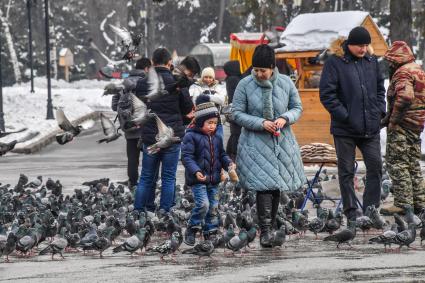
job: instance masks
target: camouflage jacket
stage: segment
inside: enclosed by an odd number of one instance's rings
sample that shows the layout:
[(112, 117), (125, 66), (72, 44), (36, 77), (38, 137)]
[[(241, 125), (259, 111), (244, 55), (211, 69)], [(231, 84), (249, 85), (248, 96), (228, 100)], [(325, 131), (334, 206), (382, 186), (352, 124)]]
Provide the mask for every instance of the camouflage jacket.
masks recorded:
[(387, 92), (387, 96), (389, 119), (390, 124), (398, 125), (416, 132), (422, 132), (424, 128), (425, 118), (425, 72), (418, 64), (414, 63), (414, 57), (412, 52), (406, 43), (397, 40), (385, 54), (385, 59), (389, 61), (398, 67), (391, 79), (390, 85)]

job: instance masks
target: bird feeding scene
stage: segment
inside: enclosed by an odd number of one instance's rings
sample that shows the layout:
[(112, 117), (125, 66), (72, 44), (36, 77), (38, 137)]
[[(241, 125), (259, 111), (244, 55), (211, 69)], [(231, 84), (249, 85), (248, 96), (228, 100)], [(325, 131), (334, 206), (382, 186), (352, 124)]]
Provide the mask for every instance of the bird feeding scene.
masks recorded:
[(425, 70), (425, 0), (217, 0), (92, 0), (88, 1), (64, 0), (0, 0), (0, 282), (374, 282), (425, 282), (425, 183), (423, 177), (425, 162)]

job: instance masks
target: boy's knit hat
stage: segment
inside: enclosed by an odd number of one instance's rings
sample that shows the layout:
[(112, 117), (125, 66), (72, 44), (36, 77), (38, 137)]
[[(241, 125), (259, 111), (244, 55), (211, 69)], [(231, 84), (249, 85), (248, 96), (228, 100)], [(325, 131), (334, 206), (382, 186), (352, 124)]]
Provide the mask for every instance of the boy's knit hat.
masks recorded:
[(201, 95), (197, 97), (196, 101), (195, 114), (194, 112), (195, 120), (195, 125), (200, 128), (202, 128), (205, 121), (211, 118), (218, 118), (219, 116), (219, 112), (217, 108), (214, 103), (210, 101), (210, 99), (208, 95)]

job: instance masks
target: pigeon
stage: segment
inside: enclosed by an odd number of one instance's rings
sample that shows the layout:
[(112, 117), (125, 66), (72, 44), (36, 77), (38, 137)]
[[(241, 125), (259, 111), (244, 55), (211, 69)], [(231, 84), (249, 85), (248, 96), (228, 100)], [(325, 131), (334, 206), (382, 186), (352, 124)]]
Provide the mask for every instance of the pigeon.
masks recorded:
[(13, 140), (13, 141), (6, 143), (4, 143), (0, 142), (0, 156), (4, 155), (8, 152), (14, 149), (15, 145), (19, 142), (17, 140)]
[(413, 222), (408, 225), (408, 229), (401, 232), (395, 235), (394, 244), (400, 245), (398, 246), (400, 247), (396, 250), (400, 251), (401, 247), (406, 246), (410, 249), (410, 245), (415, 241), (416, 235), (416, 226)]
[(41, 186), (42, 185), (43, 177), (41, 176), (37, 176), (37, 178), (33, 181), (30, 182), (23, 186), (26, 188), (28, 187), (33, 188), (37, 188)]
[(365, 215), (369, 217), (372, 223), (372, 227), (376, 229), (384, 229), (384, 228), (387, 224), (385, 220), (380, 214), (379, 212), (374, 205), (370, 205), (372, 206), (368, 206), (366, 209)]
[(9, 262), (9, 258), (8, 257), (16, 248), (16, 244), (18, 240), (17, 236), (14, 233), (10, 232), (7, 237), (6, 242), (2, 244), (0, 241), (0, 256), (5, 256), (5, 262)]
[(332, 234), (340, 228), (341, 224), (340, 222), (341, 218), (338, 218), (340, 219), (335, 218), (334, 214), (332, 210), (331, 211), (330, 209), (328, 218), (323, 229), (324, 232), (329, 232), (327, 233)]
[(113, 249), (113, 253), (116, 253), (124, 251), (130, 252), (131, 255), (137, 251), (139, 248), (142, 252), (142, 250), (145, 245), (146, 240), (149, 236), (149, 234), (148, 230), (150, 229), (148, 225), (144, 228), (139, 228), (138, 232), (134, 235), (126, 239), (122, 244), (118, 246)]
[(384, 232), (380, 235), (369, 239), (369, 243), (379, 243), (384, 244), (385, 251), (387, 251), (387, 245), (391, 248), (391, 244), (393, 244), (396, 236), (397, 234), (397, 225), (395, 222), (391, 227), (391, 229)]
[(202, 257), (211, 257), (211, 255), (214, 251), (214, 246), (211, 240), (205, 240), (195, 245), (194, 247), (183, 251), (182, 254), (191, 254), (199, 256), (198, 260)]
[(339, 248), (340, 244), (346, 243), (347, 244), (351, 247), (350, 241), (354, 239), (356, 235), (356, 230), (355, 223), (351, 222), (348, 225), (348, 227), (335, 234), (328, 236), (323, 239), (325, 241), (330, 241), (337, 242), (337, 248)]
[(317, 240), (318, 238), (318, 233), (324, 229), (329, 214), (329, 210), (323, 208), (319, 206), (317, 208), (317, 217), (311, 220), (308, 224), (308, 229), (315, 234), (316, 238)]
[(109, 119), (102, 113), (100, 115), (101, 119), (101, 123), (103, 131), (103, 132), (106, 137), (97, 141), (98, 143), (102, 143), (104, 142), (108, 143), (118, 139), (121, 135), (116, 128), (113, 122)]
[(6, 132), (2, 132), (0, 129), (0, 138), (2, 138), (8, 135), (16, 133), (20, 133), (27, 130), (27, 128), (23, 128), (21, 129), (16, 131)]
[[(113, 95), (117, 94), (121, 94), (124, 90), (124, 86), (121, 84), (109, 83), (104, 87), (104, 91), (102, 96)], [(103, 68), (102, 69), (102, 74), (105, 73), (107, 74), (104, 76), (109, 76), (109, 74), (107, 70), (108, 66), (107, 66)], [(111, 76), (113, 75), (111, 74), (110, 74)]]
[(98, 179), (90, 181), (83, 182), (82, 185), (87, 186), (95, 186), (100, 183), (106, 186), (109, 186), (109, 180), (111, 179), (107, 178), (100, 178), (102, 179)]
[(121, 44), (125, 47), (126, 51), (126, 52), (123, 57), (123, 59), (129, 61), (133, 59), (137, 50), (137, 48), (141, 42), (142, 36), (141, 34), (134, 34), (122, 27), (121, 28), (110, 24), (109, 26), (114, 33), (121, 38)]
[(406, 205), (404, 206), (405, 212), (405, 222), (406, 220), (407, 224), (411, 224), (412, 223), (416, 225), (416, 227), (419, 227), (421, 223), (421, 221), (419, 217), (414, 214), (414, 210), (412, 206), (410, 205)]
[(167, 240), (161, 244), (153, 247), (148, 250), (151, 251), (156, 252), (160, 254), (161, 254), (161, 261), (164, 261), (163, 257), (167, 255), (173, 254), (180, 246), (181, 243), (180, 240), (182, 237), (180, 233), (178, 232), (173, 232), (170, 239)]
[(51, 253), (51, 258), (53, 261), (55, 253), (56, 254), (60, 254), (61, 258), (64, 259), (64, 257), (62, 253), (67, 246), (68, 246), (68, 242), (65, 236), (66, 229), (67, 228), (63, 227), (60, 232), (60, 233), (56, 239), (51, 242), (48, 246), (39, 252), (39, 255), (44, 255), (48, 253)]
[(365, 232), (368, 231), (372, 228), (373, 223), (371, 219), (367, 216), (363, 215), (364, 216), (357, 217), (356, 220), (356, 226), (362, 230), (363, 234), (363, 236), (365, 236)]
[(408, 229), (408, 224), (406, 222), (399, 214), (395, 213), (394, 215), (395, 223), (397, 223), (398, 227), (398, 232), (400, 232), (404, 231)]
[[(308, 215), (303, 215), (305, 214), (301, 212), (294, 209), (293, 208), (292, 214), (292, 218), (291, 222), (294, 228), (298, 230), (299, 231), (301, 235), (308, 229)], [(307, 212), (308, 212), (308, 210), (304, 210)]]
[(56, 135), (56, 139), (59, 144), (63, 145), (71, 141), (77, 136), (81, 133), (82, 127), (83, 126), (77, 125), (79, 126), (75, 126), (70, 122), (61, 108), (58, 108), (56, 112), (56, 119), (59, 126), (64, 132)]
[(148, 121), (152, 118), (155, 117), (155, 114), (151, 112), (151, 110), (147, 108), (146, 104), (133, 94), (130, 94), (130, 100), (132, 104), (132, 108), (133, 110), (129, 121), (124, 125), (124, 129), (128, 130), (133, 128), (136, 127), (141, 127)]
[(241, 249), (246, 247), (248, 243), (248, 236), (247, 232), (245, 228), (242, 228), (239, 233), (240, 234), (236, 235), (230, 239), (226, 246), (226, 248), (230, 249), (234, 255), (234, 252), (240, 251)]
[(392, 183), (391, 180), (387, 179), (383, 179), (381, 187), (381, 200), (382, 202), (386, 200), (389, 194), (392, 187)]
[(225, 249), (228, 243), (235, 235), (234, 228), (233, 224), (230, 224), (226, 230), (224, 234), (219, 237), (216, 237), (214, 242), (213, 240), (213, 243), (215, 248), (223, 248)]
[(151, 145), (147, 148), (148, 153), (152, 155), (153, 154), (157, 153), (162, 149), (168, 148), (170, 146), (175, 143), (181, 142), (179, 141), (182, 140), (178, 137), (174, 136), (174, 130), (170, 127), (165, 125), (163, 121), (156, 115), (155, 114), (156, 123), (158, 131), (158, 133), (156, 136), (156, 140), (157, 142), (155, 144)]
[(143, 100), (144, 99), (148, 101), (154, 101), (162, 97), (163, 96), (168, 94), (168, 92), (165, 88), (164, 82), (162, 76), (157, 73), (154, 67), (150, 67), (148, 72), (147, 75), (147, 79), (146, 77), (148, 88), (148, 94), (143, 96)]

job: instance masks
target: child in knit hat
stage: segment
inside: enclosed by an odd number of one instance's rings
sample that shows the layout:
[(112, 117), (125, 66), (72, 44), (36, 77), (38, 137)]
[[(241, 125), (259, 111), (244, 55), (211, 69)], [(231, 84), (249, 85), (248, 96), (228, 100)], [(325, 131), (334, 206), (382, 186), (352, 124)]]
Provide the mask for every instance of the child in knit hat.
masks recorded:
[(222, 138), (216, 134), (216, 130), (219, 114), (218, 110), (214, 103), (209, 101), (208, 96), (202, 95), (196, 100), (195, 117), (195, 126), (187, 130), (182, 143), (182, 162), (185, 168), (185, 174), (187, 185), (191, 186), (195, 202), (185, 235), (185, 244), (192, 246), (195, 244), (195, 236), (198, 231), (202, 231), (205, 239), (212, 237), (216, 234), (219, 226), (218, 199), (218, 190), (217, 186), (221, 180), (220, 175), (222, 169), (231, 170), (236, 167), (224, 150)]

